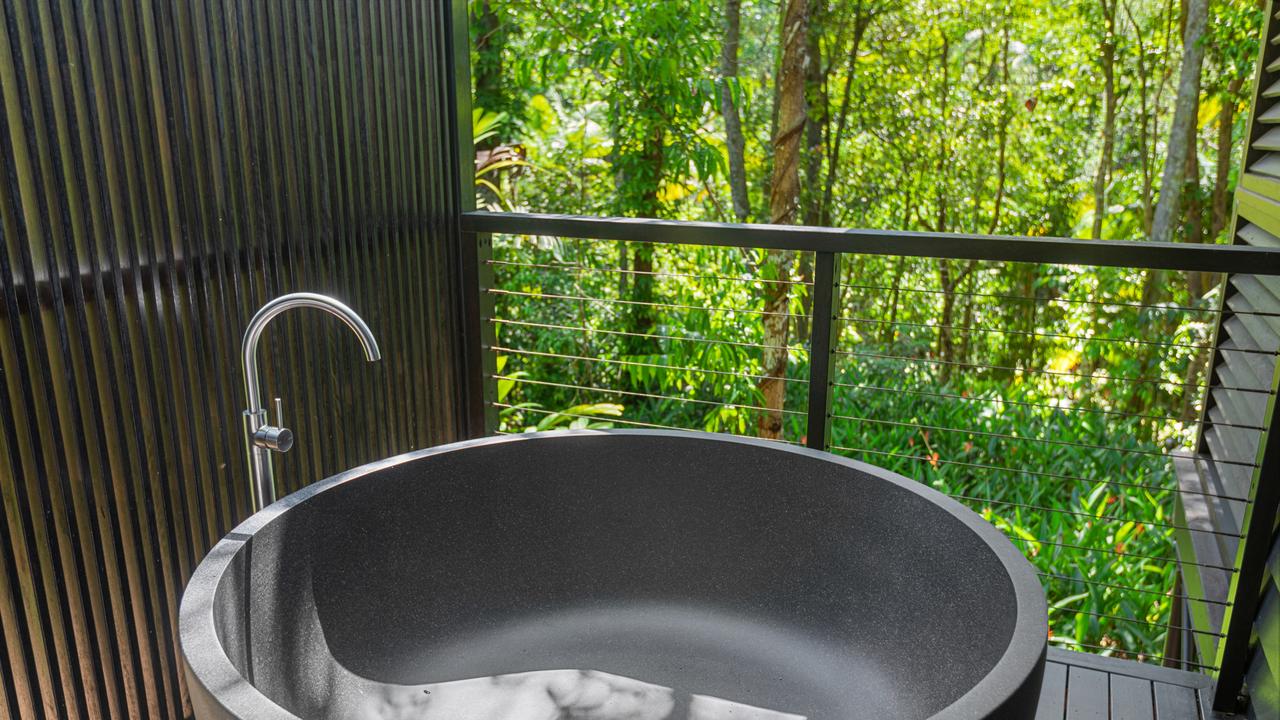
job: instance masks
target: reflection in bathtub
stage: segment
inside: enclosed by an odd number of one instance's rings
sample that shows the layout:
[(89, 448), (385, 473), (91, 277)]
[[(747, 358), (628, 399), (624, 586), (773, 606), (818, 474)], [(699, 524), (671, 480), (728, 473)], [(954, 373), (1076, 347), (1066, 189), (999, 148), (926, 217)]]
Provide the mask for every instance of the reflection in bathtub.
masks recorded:
[(531, 672), (417, 686), (384, 685), (373, 689), (345, 716), (345, 720), (500, 720), (667, 720), (675, 706), (671, 689), (595, 671), (556, 670)]
[(529, 672), (415, 686), (366, 683), (345, 697), (351, 701), (329, 708), (331, 720), (805, 720), (802, 716), (784, 713), (702, 695), (691, 695), (687, 703), (677, 703), (676, 693), (669, 688), (598, 671), (556, 670)]

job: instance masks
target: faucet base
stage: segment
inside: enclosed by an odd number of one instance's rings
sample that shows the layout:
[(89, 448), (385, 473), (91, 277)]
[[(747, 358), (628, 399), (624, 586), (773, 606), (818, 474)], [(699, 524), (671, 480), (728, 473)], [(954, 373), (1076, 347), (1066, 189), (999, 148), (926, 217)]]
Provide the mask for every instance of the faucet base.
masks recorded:
[(267, 422), (267, 411), (262, 408), (254, 410), (247, 410), (243, 412), (245, 435), (246, 458), (252, 475), (251, 494), (250, 500), (254, 511), (260, 510), (276, 500), (273, 465), (269, 450), (258, 445), (255, 438), (260, 428), (265, 427)]

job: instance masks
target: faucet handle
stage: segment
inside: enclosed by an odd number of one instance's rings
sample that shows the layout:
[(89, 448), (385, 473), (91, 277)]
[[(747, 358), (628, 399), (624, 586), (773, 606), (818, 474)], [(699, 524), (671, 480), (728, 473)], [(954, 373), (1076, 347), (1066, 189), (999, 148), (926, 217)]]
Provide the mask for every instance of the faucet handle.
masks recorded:
[(253, 433), (253, 441), (256, 446), (279, 452), (286, 452), (291, 449), (294, 440), (292, 431), (288, 428), (272, 426), (262, 426)]
[(264, 447), (277, 452), (288, 452), (293, 445), (293, 430), (286, 428), (277, 428), (272, 425), (262, 425), (259, 429), (253, 430), (253, 445)]
[(292, 431), (283, 426), (283, 412), (281, 399), (278, 397), (274, 399), (276, 414), (273, 425), (263, 425), (253, 432), (252, 439), (256, 446), (279, 452), (286, 452), (291, 449), (294, 439)]

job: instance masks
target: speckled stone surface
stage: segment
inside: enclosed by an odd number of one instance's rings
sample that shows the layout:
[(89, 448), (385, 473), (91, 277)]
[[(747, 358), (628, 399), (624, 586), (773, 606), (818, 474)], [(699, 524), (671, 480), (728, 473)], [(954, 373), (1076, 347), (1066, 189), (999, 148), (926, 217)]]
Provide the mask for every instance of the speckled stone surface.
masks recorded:
[(997, 531), (951, 500), (893, 474), (819, 453), (699, 434), (630, 431), (486, 440), (392, 459), (321, 482), (258, 514), (217, 546), (192, 580), (182, 607), (182, 641), (198, 717), (419, 718), (430, 720), (805, 718), (1033, 718), (1047, 635), (1043, 596), (1031, 568)]

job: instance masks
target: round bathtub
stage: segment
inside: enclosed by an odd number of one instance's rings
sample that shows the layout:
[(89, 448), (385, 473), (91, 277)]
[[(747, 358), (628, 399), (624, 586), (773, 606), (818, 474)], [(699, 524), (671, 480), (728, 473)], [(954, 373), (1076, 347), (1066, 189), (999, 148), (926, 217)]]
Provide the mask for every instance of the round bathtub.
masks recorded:
[(196, 718), (419, 718), (426, 720), (703, 720), (1032, 718), (1048, 639), (1045, 600), (1032, 567), (996, 529), (950, 498), (893, 473), (819, 452), (727, 436), (665, 431), (574, 431), (483, 439), (414, 452), (342, 473), (295, 493), (254, 515), (215, 546), (195, 572), (182, 598), (180, 636)]

